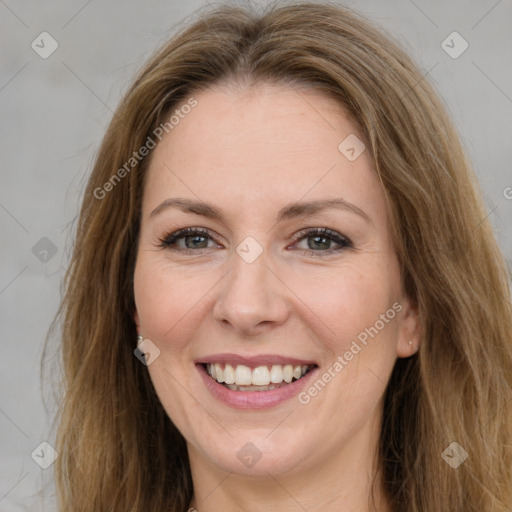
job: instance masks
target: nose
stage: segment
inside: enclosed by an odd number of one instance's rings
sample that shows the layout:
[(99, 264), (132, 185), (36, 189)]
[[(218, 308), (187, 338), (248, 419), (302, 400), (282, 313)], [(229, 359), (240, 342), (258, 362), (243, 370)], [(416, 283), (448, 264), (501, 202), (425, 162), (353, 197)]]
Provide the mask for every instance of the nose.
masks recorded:
[(258, 258), (250, 263), (246, 261), (237, 253), (233, 254), (233, 267), (219, 285), (219, 295), (214, 306), (213, 313), (216, 320), (245, 336), (255, 336), (267, 330), (285, 322), (290, 310), (289, 291), (278, 274), (270, 268), (266, 252), (265, 250)]

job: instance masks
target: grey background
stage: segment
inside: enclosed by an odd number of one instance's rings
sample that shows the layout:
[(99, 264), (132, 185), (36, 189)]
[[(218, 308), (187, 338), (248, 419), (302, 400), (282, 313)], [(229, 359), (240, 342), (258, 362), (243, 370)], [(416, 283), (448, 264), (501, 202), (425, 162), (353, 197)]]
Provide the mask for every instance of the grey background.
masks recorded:
[[(3, 349), (0, 361), (0, 428), (2, 435), (0, 466), (0, 511), (54, 510), (51, 468), (43, 470), (31, 459), (31, 453), (43, 441), (53, 442), (52, 414), (55, 409), (47, 379), (42, 392), (39, 366), (44, 338), (60, 299), (59, 285), (71, 246), (71, 231), (84, 185), (107, 124), (131, 78), (155, 48), (165, 41), (204, 2), (83, 0), (45, 2), (0, 0), (0, 37), (2, 53), (0, 84), (0, 116), (2, 120), (0, 208), (0, 325)], [(401, 41), (438, 89), (454, 119), (477, 172), (496, 235), (509, 264), (512, 258), (512, 199), (505, 198), (507, 188), (512, 186), (511, 160), (512, 70), (509, 62), (512, 46), (512, 2), (508, 0), (469, 0), (421, 2), (417, 0), (361, 0), (344, 2), (369, 16)], [(455, 30), (470, 44), (467, 50), (455, 60), (440, 47), (443, 40)], [(31, 42), (45, 30), (58, 42), (58, 49), (45, 60), (31, 48)], [(48, 396), (46, 411), (42, 395)]]

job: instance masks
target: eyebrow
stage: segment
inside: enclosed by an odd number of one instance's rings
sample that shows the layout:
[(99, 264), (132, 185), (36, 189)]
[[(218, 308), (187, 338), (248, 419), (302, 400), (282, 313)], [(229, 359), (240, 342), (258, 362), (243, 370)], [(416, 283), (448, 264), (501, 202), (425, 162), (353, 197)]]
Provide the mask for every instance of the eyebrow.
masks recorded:
[[(312, 215), (326, 209), (333, 208), (342, 210), (356, 214), (371, 224), (372, 222), (368, 214), (355, 205), (340, 198), (333, 198), (335, 199), (319, 200), (304, 202), (293, 202), (280, 209), (276, 218), (276, 222)], [(211, 204), (204, 202), (183, 198), (170, 198), (165, 200), (150, 213), (150, 218), (171, 207), (177, 208), (186, 213), (191, 213), (213, 219), (223, 221), (223, 216), (221, 211)]]

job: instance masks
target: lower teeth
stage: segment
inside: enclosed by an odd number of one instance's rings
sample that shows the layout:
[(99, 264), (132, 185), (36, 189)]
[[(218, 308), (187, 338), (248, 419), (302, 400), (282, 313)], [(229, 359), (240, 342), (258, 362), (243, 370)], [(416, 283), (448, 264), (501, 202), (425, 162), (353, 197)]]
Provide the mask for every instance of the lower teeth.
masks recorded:
[[(289, 383), (285, 382), (278, 384), (272, 384), (264, 386), (249, 385), (243, 386), (239, 386), (235, 384), (227, 384), (223, 383), (224, 386), (231, 390), (238, 391), (269, 391), (280, 387)], [(299, 379), (293, 378), (291, 382), (294, 382)]]

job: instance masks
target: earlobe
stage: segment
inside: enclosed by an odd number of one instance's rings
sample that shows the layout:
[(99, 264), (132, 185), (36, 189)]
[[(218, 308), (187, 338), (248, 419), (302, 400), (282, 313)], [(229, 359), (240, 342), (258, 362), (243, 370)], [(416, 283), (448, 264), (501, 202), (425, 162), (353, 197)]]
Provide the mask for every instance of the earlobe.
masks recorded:
[(417, 352), (419, 347), (421, 330), (420, 326), (418, 310), (411, 305), (409, 301), (406, 301), (400, 320), (400, 325), (398, 330), (397, 347), (397, 356), (400, 358), (404, 358), (412, 356)]
[(406, 358), (411, 356), (415, 354), (418, 350), (419, 346), (419, 336), (415, 336), (415, 337), (409, 340), (406, 348), (400, 347), (399, 347), (397, 356), (401, 358)]

